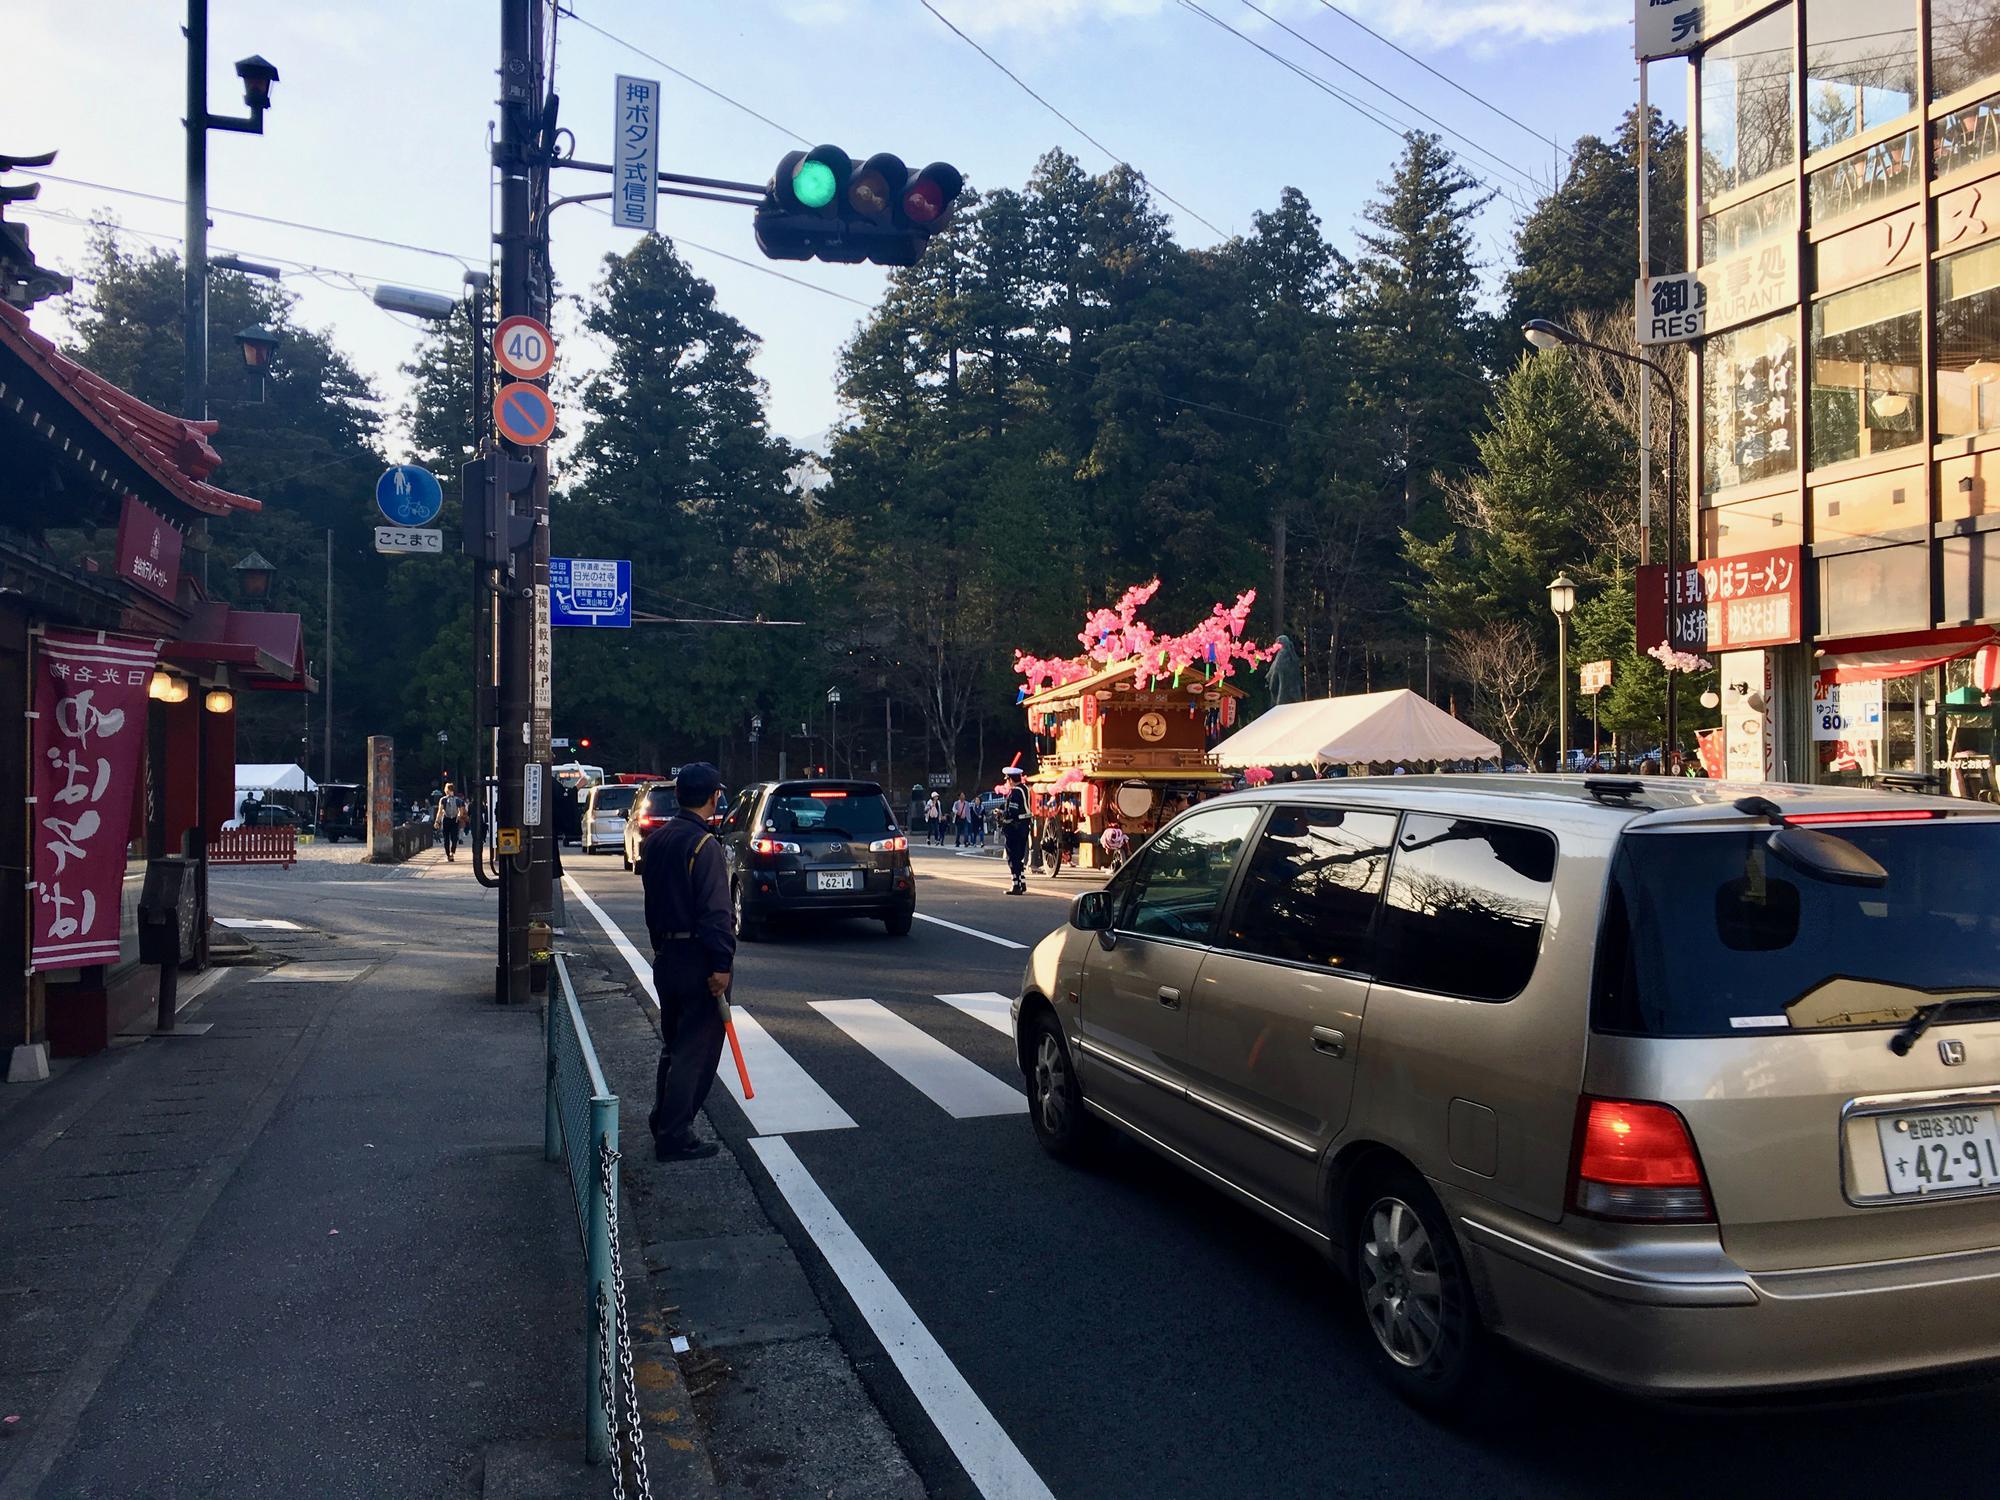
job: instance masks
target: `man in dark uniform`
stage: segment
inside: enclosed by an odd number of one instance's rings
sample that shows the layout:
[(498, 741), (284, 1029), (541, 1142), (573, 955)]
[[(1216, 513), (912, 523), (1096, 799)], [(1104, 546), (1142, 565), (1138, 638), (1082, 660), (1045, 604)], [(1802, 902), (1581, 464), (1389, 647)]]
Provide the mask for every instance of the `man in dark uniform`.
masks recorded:
[(713, 1083), (725, 1037), (725, 1019), (736, 938), (725, 856), (709, 829), (722, 783), (715, 766), (699, 761), (681, 768), (675, 784), (679, 813), (648, 834), (641, 849), (645, 915), (654, 953), (653, 975), (661, 1016), (662, 1050), (656, 1074), (656, 1099), (649, 1121), (659, 1160), (688, 1160), (715, 1155), (719, 1146), (696, 1135), (693, 1123)]
[(1032, 826), (1029, 807), (1029, 798), (1023, 780), (1023, 771), (1017, 765), (1003, 768), (1007, 791), (999, 813), (1002, 826), (1002, 833), (1011, 879), (1010, 894), (1025, 893), (1025, 869)]

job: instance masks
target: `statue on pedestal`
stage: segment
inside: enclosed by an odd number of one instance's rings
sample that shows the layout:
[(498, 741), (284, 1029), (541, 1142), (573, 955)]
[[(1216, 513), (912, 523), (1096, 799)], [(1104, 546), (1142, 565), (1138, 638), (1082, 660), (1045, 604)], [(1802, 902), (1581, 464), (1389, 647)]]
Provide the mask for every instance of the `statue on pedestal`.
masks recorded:
[(1266, 667), (1265, 678), (1273, 707), (1299, 701), (1304, 697), (1303, 672), (1300, 654), (1294, 640), (1287, 634), (1281, 634), (1277, 639), (1274, 652)]

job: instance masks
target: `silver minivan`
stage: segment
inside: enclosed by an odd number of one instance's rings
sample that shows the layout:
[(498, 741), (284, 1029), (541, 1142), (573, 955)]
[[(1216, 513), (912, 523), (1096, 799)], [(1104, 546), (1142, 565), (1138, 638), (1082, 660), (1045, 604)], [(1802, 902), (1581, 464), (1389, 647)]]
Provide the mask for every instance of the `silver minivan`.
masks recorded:
[(1384, 1375), (1410, 1399), (1443, 1406), (1465, 1395), (1496, 1337), (1614, 1385), (1668, 1395), (1804, 1387), (2000, 1361), (2000, 810), (1983, 804), (1851, 789), (1592, 777), (1465, 776), (1324, 781), (1227, 795), (1176, 818), (1032, 951), (1013, 1014), (1033, 1125), (1045, 1148), (1069, 1158), (1108, 1123), (1318, 1245), (1353, 1286)]

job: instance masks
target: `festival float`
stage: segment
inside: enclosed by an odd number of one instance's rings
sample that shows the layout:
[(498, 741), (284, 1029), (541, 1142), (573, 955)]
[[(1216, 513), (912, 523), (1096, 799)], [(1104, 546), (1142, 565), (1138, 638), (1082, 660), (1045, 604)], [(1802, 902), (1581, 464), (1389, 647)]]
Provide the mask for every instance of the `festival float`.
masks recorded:
[(1216, 766), (1209, 747), (1238, 723), (1244, 690), (1230, 681), (1239, 666), (1261, 664), (1271, 653), (1243, 637), (1255, 591), (1245, 591), (1230, 607), (1217, 603), (1208, 616), (1184, 634), (1159, 637), (1138, 615), (1161, 587), (1158, 579), (1127, 590), (1115, 606), (1091, 613), (1077, 637), (1084, 650), (1073, 657), (1041, 658), (1017, 651), (1014, 665), (1023, 680), (1016, 696), (1043, 751), (1028, 784), (1040, 821), (1064, 800), (1074, 799), (1081, 838), (1075, 857), (1085, 869), (1106, 863), (1096, 839), (1115, 818), (1136, 844), (1189, 801), (1233, 785), (1231, 775)]

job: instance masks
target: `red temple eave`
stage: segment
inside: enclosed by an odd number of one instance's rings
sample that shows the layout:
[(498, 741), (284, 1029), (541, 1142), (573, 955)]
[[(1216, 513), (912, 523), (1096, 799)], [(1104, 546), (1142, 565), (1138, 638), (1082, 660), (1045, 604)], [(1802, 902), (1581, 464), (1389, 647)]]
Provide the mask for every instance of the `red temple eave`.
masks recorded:
[(221, 458), (209, 441), (219, 425), (212, 421), (192, 421), (163, 412), (98, 376), (60, 352), (51, 341), (32, 331), (25, 313), (0, 302), (0, 342), (70, 401), (71, 406), (172, 496), (196, 510), (212, 515), (261, 510), (261, 501), (208, 484), (207, 477), (221, 464)]
[(315, 691), (317, 686), (305, 669), (302, 622), (297, 614), (238, 611), (216, 601), (198, 603), (184, 639), (164, 643), (160, 653), (162, 661), (185, 666), (227, 666), (240, 676), (241, 686), (264, 690)]

